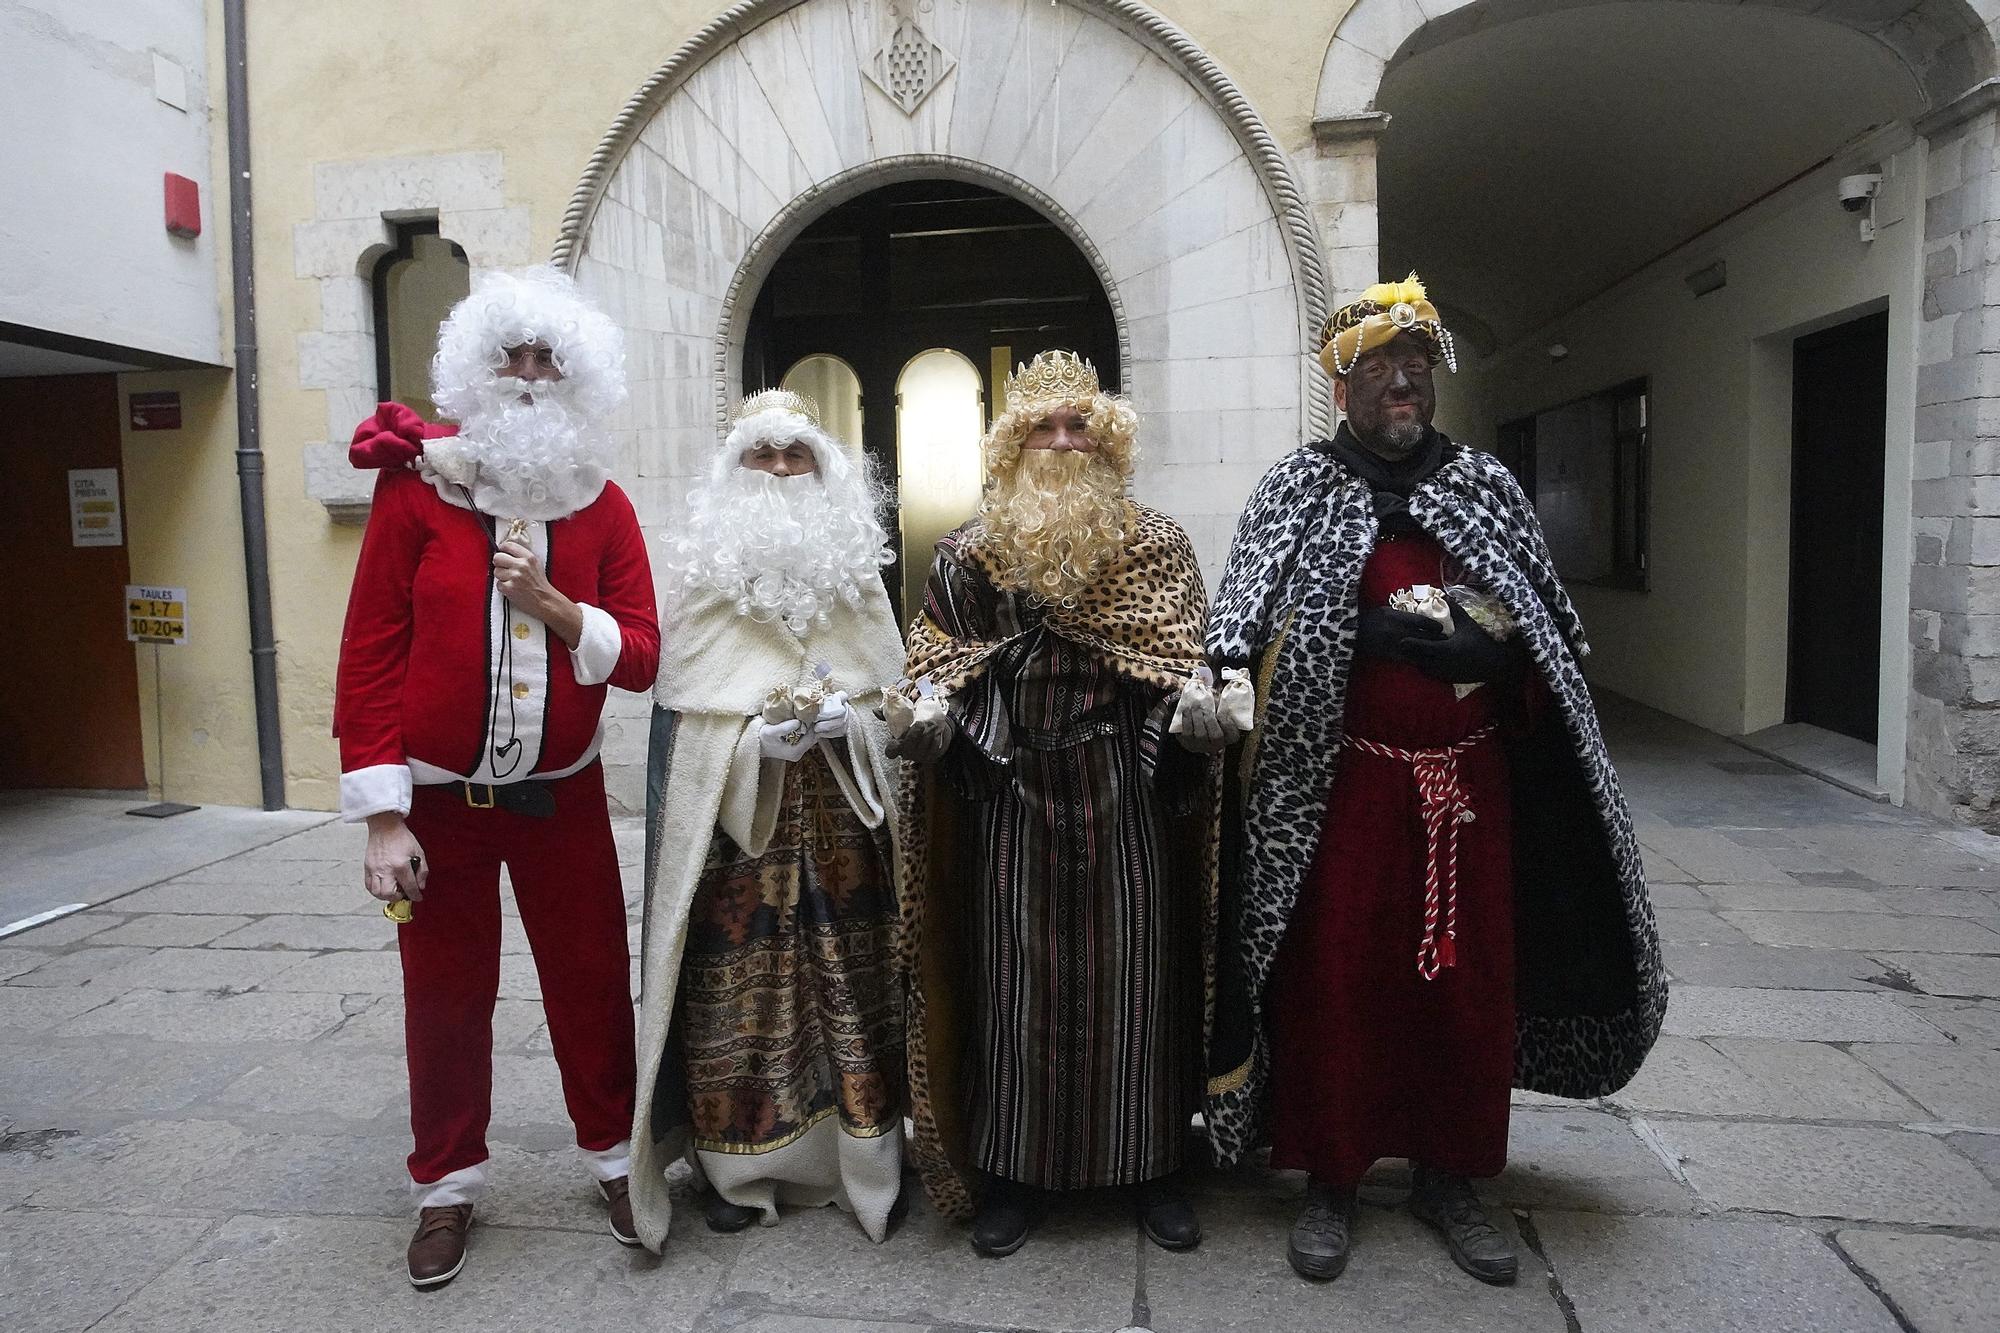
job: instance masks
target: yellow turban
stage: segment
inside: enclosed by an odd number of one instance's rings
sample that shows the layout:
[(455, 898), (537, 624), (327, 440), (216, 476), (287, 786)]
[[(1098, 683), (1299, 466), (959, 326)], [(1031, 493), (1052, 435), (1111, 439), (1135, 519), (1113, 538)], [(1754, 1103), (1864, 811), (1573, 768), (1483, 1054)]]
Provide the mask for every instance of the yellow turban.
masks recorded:
[(1343, 377), (1350, 372), (1363, 354), (1388, 343), (1399, 334), (1407, 333), (1428, 347), (1433, 365), (1443, 360), (1452, 371), (1456, 371), (1455, 345), (1415, 271), (1404, 282), (1375, 284), (1354, 301), (1336, 311), (1322, 326), (1318, 358), (1330, 376)]

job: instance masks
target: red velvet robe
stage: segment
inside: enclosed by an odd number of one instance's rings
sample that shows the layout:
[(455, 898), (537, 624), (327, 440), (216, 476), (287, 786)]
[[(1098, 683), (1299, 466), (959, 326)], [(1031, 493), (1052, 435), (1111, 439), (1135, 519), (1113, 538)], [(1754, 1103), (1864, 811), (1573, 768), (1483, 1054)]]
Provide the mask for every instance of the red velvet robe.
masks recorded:
[[(1306, 1170), (1329, 1184), (1351, 1188), (1379, 1157), (1401, 1157), (1469, 1178), (1492, 1176), (1504, 1167), (1515, 1040), (1511, 805), (1505, 752), (1497, 732), (1460, 755), (1457, 776), (1476, 818), (1458, 826), (1456, 962), (1426, 981), (1417, 965), (1425, 924), (1427, 843), (1417, 783), (1410, 763), (1346, 747), (1340, 757), (1315, 862), (1302, 889), (1277, 965), (1269, 1006), (1273, 1044), (1273, 1167)], [(1357, 655), (1347, 696), (1344, 734), (1407, 750), (1455, 745), (1513, 711), (1497, 686), (1485, 685), (1465, 697), (1403, 663)], [(1360, 606), (1382, 606), (1397, 588), (1453, 582), (1441, 548), (1425, 534), (1384, 536), (1363, 570)]]

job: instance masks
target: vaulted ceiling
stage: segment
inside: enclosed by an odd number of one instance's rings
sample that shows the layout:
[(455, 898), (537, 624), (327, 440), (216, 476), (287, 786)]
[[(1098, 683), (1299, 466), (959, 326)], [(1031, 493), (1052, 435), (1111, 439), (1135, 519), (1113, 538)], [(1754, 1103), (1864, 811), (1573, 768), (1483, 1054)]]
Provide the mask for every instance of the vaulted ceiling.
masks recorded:
[(1448, 308), (1473, 316), (1504, 347), (1818, 163), (1860, 133), (1922, 109), (1911, 70), (1882, 43), (1835, 23), (1764, 8), (1654, 2), (1573, 9), (1487, 28), (1410, 57), (1390, 69), (1376, 103), (1393, 117), (1380, 142), (1380, 239), (1385, 274), (1417, 268)]

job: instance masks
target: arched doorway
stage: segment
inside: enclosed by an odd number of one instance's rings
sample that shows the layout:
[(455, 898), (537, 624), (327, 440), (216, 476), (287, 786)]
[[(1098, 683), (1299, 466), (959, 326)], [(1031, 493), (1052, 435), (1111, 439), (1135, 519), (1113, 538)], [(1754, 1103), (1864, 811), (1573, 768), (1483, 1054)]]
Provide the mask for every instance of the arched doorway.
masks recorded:
[(907, 606), (914, 590), (904, 585), (923, 576), (930, 544), (969, 514), (977, 495), (976, 440), (1000, 404), (1005, 378), (1014, 366), (1053, 346), (1091, 358), (1109, 387), (1119, 383), (1120, 355), (1114, 310), (1090, 260), (1055, 221), (1021, 200), (969, 182), (933, 177), (876, 187), (828, 210), (795, 237), (772, 264), (752, 305), (742, 353), (741, 390), (746, 393), (800, 376), (821, 380), (837, 395), (845, 392), (838, 364), (854, 376), (861, 433), (847, 442), (863, 446), (895, 493), (902, 582), (890, 578)]
[[(1110, 307), (1120, 379), (1146, 416), (1135, 493), (1183, 521), (1210, 571), (1218, 570), (1241, 503), (1269, 464), (1325, 419), (1324, 390), (1305, 348), (1325, 309), (1316, 231), (1286, 155), (1221, 69), (1174, 25), (1135, 0), (942, 0), (926, 11), (859, 0), (746, 0), (697, 34), (636, 93), (592, 157), (553, 253), (628, 331), (635, 403), (627, 437), (638, 474), (641, 524), (664, 525), (711, 448), (728, 402), (756, 367), (749, 325), (767, 276), (803, 232), (849, 200), (904, 181), (945, 179), (987, 187), (1051, 220), (1084, 256)], [(883, 83), (875, 56), (890, 43), (929, 43), (941, 58)]]

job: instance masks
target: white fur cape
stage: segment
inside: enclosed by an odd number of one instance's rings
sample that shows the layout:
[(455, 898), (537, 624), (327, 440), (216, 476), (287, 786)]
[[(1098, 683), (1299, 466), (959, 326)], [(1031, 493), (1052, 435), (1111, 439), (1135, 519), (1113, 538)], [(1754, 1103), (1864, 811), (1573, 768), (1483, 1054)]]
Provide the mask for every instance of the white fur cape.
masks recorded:
[(783, 763), (761, 758), (757, 716), (771, 688), (809, 683), (822, 663), (830, 668), (826, 689), (847, 691), (851, 711), (845, 764), (831, 748), (824, 754), (850, 804), (868, 827), (889, 826), (894, 875), (899, 869), (901, 844), (885, 725), (879, 715), (882, 693), (901, 676), (904, 649), (880, 580), (866, 588), (862, 607), (835, 606), (828, 627), (797, 636), (780, 623), (761, 623), (737, 612), (734, 602), (714, 593), (694, 593), (668, 615), (654, 702), (678, 715), (656, 831), (656, 852), (646, 876), (631, 1197), (640, 1238), (658, 1253), (669, 1231), (671, 1209), (664, 1171), (686, 1148), (684, 1131), (653, 1138), (651, 1105), (665, 1051), (693, 895), (717, 827), (752, 856), (763, 854), (775, 829), (781, 800)]

